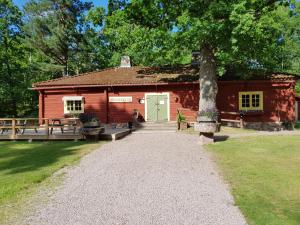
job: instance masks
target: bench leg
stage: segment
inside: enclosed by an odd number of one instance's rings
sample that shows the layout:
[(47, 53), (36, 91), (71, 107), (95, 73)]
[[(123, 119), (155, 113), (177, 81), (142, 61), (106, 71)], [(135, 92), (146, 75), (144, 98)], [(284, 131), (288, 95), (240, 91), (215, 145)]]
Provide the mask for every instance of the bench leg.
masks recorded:
[(25, 128), (23, 128), (21, 134), (24, 134), (25, 132)]
[(37, 132), (38, 134), (37, 128), (34, 129), (36, 134)]
[(62, 135), (64, 132), (64, 131), (62, 127), (61, 128)]
[(53, 132), (53, 127), (51, 127), (50, 132), (51, 136)]

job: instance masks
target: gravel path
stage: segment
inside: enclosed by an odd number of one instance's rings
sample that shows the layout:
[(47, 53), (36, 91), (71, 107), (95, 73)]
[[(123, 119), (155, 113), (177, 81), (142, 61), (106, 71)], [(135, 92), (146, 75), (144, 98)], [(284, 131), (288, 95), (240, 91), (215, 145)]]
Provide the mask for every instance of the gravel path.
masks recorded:
[(234, 202), (228, 190), (215, 168), (214, 164), (197, 143), (197, 137), (192, 135), (175, 133), (157, 133), (155, 134), (133, 134), (122, 140), (106, 144), (102, 147), (83, 158), (79, 166), (68, 170), (65, 181), (58, 189), (46, 205), (41, 205), (34, 214), (26, 219), (25, 224), (38, 225), (86, 225), (90, 224), (105, 225), (142, 225), (146, 224), (177, 225), (242, 225), (246, 224), (245, 220), (238, 208), (234, 206)]

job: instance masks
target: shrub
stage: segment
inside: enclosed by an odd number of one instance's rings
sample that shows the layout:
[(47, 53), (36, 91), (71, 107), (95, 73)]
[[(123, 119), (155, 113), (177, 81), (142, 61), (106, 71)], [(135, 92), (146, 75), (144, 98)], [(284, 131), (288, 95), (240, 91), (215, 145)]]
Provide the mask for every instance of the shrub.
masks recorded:
[(178, 111), (177, 116), (177, 122), (186, 122), (186, 118), (182, 112)]

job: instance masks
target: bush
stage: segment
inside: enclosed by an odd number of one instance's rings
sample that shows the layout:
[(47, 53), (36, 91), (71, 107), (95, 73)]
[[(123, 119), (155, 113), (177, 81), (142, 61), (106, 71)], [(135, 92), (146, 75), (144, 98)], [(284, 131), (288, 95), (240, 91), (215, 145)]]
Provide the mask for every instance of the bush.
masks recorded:
[(299, 81), (296, 85), (295, 89), (296, 93), (300, 94), (300, 85)]
[(178, 123), (182, 122), (186, 122), (186, 118), (183, 113), (182, 114), (179, 110), (177, 116), (177, 122), (180, 122)]

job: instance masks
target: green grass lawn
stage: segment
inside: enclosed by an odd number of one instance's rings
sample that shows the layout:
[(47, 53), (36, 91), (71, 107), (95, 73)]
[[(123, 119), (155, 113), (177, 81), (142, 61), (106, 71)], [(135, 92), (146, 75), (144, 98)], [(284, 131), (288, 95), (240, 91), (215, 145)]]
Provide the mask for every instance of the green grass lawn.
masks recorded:
[(0, 142), (0, 220), (0, 224), (3, 224), (10, 212), (10, 208), (13, 208), (18, 205), (34, 193), (39, 184), (49, 177), (55, 172), (62, 168), (73, 164), (77, 161), (84, 155), (101, 145), (98, 143), (92, 143), (68, 141), (58, 142), (35, 142), (31, 143), (25, 142)]
[(238, 139), (231, 139), (227, 141), (215, 143), (207, 147), (212, 152), (221, 168), (225, 178), (230, 184), (236, 203), (240, 208), (250, 224), (261, 225), (300, 225), (300, 136), (269, 136), (267, 137), (250, 137)]

